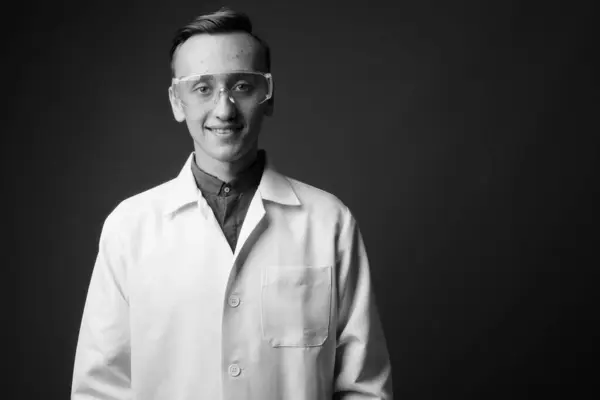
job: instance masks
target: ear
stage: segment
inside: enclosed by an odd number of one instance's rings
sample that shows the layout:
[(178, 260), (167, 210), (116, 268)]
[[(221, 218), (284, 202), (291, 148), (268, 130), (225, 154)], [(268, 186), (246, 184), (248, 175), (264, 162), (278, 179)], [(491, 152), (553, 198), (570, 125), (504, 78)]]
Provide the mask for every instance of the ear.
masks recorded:
[(270, 99), (267, 102), (264, 113), (265, 116), (271, 116), (274, 114), (275, 100), (275, 87), (273, 83), (272, 95)]
[(185, 115), (181, 101), (176, 96), (173, 90), (172, 86), (170, 86), (168, 90), (171, 106), (174, 117), (177, 122), (183, 122), (185, 119)]
[(274, 103), (274, 98), (272, 98), (268, 100), (266, 106), (264, 110), (264, 115), (269, 117), (273, 115), (274, 111), (275, 101)]

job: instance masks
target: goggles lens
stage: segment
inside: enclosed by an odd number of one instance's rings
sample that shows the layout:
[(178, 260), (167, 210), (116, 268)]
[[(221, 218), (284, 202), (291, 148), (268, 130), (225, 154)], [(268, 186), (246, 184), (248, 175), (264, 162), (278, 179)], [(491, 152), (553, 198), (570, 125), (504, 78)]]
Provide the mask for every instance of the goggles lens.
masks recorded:
[(228, 73), (197, 75), (193, 75), (173, 80), (173, 87), (177, 96), (186, 106), (193, 107), (200, 107), (212, 104), (216, 104), (222, 93), (226, 92), (230, 101), (242, 105), (257, 105), (262, 103), (269, 99), (272, 95), (272, 84), (271, 75), (255, 72), (233, 72)]

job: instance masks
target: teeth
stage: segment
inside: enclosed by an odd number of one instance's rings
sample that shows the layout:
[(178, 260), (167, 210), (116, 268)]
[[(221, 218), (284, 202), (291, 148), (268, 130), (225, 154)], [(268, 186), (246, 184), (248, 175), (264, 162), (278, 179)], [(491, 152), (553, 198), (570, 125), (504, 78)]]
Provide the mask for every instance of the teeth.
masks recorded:
[(236, 130), (232, 129), (214, 129), (213, 127), (212, 131), (219, 134), (227, 134), (232, 133)]

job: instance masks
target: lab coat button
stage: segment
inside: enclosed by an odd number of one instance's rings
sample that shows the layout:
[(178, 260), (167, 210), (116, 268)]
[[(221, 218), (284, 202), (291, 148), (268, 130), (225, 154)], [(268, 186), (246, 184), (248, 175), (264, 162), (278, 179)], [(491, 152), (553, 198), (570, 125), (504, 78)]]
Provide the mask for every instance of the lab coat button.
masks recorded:
[(237, 307), (240, 303), (240, 300), (238, 296), (233, 295), (229, 297), (228, 302), (229, 306), (233, 308)]
[(241, 368), (236, 364), (231, 364), (229, 367), (229, 372), (231, 376), (235, 377), (239, 376), (241, 372)]

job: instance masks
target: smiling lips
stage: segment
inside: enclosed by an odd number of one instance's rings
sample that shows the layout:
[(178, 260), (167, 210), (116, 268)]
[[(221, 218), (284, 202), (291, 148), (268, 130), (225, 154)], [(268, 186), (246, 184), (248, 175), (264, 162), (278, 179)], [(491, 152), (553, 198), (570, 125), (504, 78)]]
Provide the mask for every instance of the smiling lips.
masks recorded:
[(229, 134), (234, 133), (240, 130), (242, 128), (239, 126), (229, 125), (231, 126), (217, 127), (208, 127), (206, 128), (212, 132), (219, 134)]

